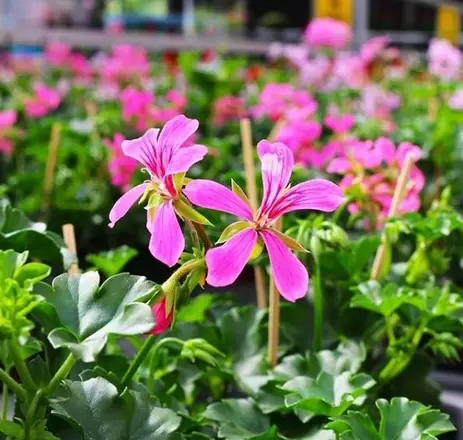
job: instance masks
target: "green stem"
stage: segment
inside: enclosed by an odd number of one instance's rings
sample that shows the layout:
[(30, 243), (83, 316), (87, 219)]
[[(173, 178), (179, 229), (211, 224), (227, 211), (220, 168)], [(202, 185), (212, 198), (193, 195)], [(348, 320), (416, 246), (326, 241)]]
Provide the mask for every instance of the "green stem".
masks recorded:
[(351, 203), (351, 198), (349, 197), (350, 198), (346, 198), (342, 205), (337, 209), (333, 215), (332, 219), (332, 223), (337, 224), (339, 220), (340, 217), (349, 203)]
[(28, 436), (30, 429), (33, 425), (34, 424), (38, 406), (39, 406), (40, 402), (45, 395), (46, 395), (46, 389), (42, 389), (37, 392), (32, 401), (30, 405), (26, 416), (25, 425), (25, 430), (26, 438), (30, 438)]
[(9, 397), (8, 395), (9, 391), (8, 386), (4, 381), (2, 389), (3, 396), (2, 394), (2, 407), (1, 416), (0, 420), (7, 420), (8, 413)]
[(0, 368), (0, 381), (7, 385), (10, 390), (14, 392), (17, 396), (23, 400), (27, 400), (27, 394), (23, 387), (12, 378), (7, 372)]
[(9, 351), (19, 376), (27, 391), (28, 391), (34, 394), (37, 388), (27, 367), (22, 356), (19, 346), (11, 339), (8, 344)]
[(121, 384), (121, 389), (125, 389), (152, 348), (153, 348), (152, 356), (154, 357), (156, 352), (158, 351), (160, 347), (169, 343), (176, 343), (182, 345), (184, 343), (180, 339), (171, 337), (160, 340), (156, 346), (154, 346), (157, 338), (153, 335), (148, 336), (139, 352), (137, 354), (126, 373), (122, 379)]
[(73, 367), (77, 361), (77, 360), (71, 352), (64, 362), (51, 380), (48, 386), (47, 391), (48, 395), (53, 395), (56, 391), (59, 385), (69, 374)]
[(188, 262), (183, 265), (174, 272), (171, 276), (163, 285), (168, 284), (173, 281), (178, 281), (187, 275), (192, 271), (204, 265), (204, 259), (199, 259), (189, 262)]
[(321, 283), (321, 275), (320, 266), (318, 261), (316, 261), (315, 268), (315, 275), (313, 279), (314, 293), (314, 297), (313, 301), (314, 305), (314, 333), (313, 348), (316, 353), (321, 349), (322, 338), (323, 322), (323, 295)]

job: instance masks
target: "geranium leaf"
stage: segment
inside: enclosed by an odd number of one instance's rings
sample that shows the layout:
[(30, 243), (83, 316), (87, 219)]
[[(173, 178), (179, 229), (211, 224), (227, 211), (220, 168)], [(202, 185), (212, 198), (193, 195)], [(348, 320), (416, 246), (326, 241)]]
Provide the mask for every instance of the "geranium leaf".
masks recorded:
[(55, 307), (58, 317), (63, 327), (54, 329), (49, 335), (49, 340), (55, 348), (62, 347), (67, 347), (80, 359), (85, 362), (93, 362), (106, 343), (109, 334), (133, 335), (147, 333), (154, 325), (154, 319), (150, 306), (136, 301), (147, 298), (151, 295), (156, 285), (143, 278), (126, 274), (120, 274), (107, 279), (100, 288), (98, 272), (88, 272), (82, 275), (72, 275), (64, 274), (56, 278), (53, 283), (53, 293), (48, 292), (46, 300)]

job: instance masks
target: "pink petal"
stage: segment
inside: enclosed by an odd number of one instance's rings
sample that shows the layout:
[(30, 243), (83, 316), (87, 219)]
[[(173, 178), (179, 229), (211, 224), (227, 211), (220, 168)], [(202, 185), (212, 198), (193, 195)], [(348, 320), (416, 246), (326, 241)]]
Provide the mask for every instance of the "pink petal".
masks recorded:
[(174, 266), (178, 261), (185, 247), (185, 242), (183, 234), (177, 218), (173, 208), (173, 201), (170, 200), (161, 204), (156, 210), (153, 222), (151, 239), (149, 245), (149, 249), (154, 257), (170, 267)]
[(183, 191), (184, 193), (193, 204), (202, 207), (232, 214), (250, 221), (253, 221), (253, 213), (250, 207), (241, 199), (226, 187), (216, 182), (208, 180), (199, 179), (193, 181), (187, 185)]
[(422, 153), (421, 149), (419, 147), (408, 142), (403, 142), (398, 145), (397, 152), (397, 158), (400, 166), (402, 166), (405, 160), (405, 158), (408, 153), (412, 153), (414, 157), (415, 161), (419, 161), (421, 159)]
[(114, 227), (115, 223), (123, 217), (129, 210), (133, 205), (143, 194), (149, 184), (150, 183), (144, 183), (134, 187), (119, 198), (114, 205), (109, 214), (110, 221), (109, 225), (111, 228)]
[(217, 287), (226, 286), (234, 283), (246, 265), (253, 249), (257, 242), (258, 236), (255, 230), (250, 227), (241, 231), (235, 235), (223, 245), (208, 251), (206, 255), (206, 263), (208, 268), (207, 283), (212, 286)]
[(257, 148), (258, 154), (261, 160), (263, 187), (263, 198), (260, 210), (262, 214), (268, 212), (278, 196), (288, 184), (294, 164), (294, 157), (292, 152), (284, 143), (276, 143), (272, 144), (265, 140), (258, 142)]
[(394, 143), (389, 139), (384, 137), (380, 137), (382, 138), (377, 139), (374, 145), (375, 150), (381, 157), (384, 162), (390, 165), (394, 162), (396, 152)]
[(167, 174), (172, 174), (186, 172), (190, 169), (192, 165), (200, 161), (206, 155), (208, 151), (207, 147), (200, 145), (192, 145), (192, 146), (180, 148), (174, 154), (167, 168)]
[(149, 129), (144, 135), (136, 139), (122, 142), (121, 146), (122, 150), (125, 155), (134, 159), (143, 164), (151, 174), (161, 178), (163, 177), (163, 171), (161, 168), (161, 161), (158, 142), (159, 129)]
[(269, 230), (262, 230), (260, 234), (265, 244), (269, 255), (271, 267), (271, 271), (275, 281), (276, 286), (281, 295), (289, 301), (293, 302), (300, 298), (304, 297), (307, 292), (309, 283), (309, 279), (307, 271), (304, 266), (289, 249), (274, 233)]
[(335, 210), (345, 201), (341, 188), (337, 185), (325, 179), (314, 179), (299, 184), (290, 189), (280, 197), (272, 210), (270, 214), (270, 218), (276, 218), (288, 212), (299, 210), (317, 210), (325, 212), (330, 212)]
[(334, 158), (329, 164), (327, 170), (328, 173), (344, 174), (352, 169), (352, 165), (348, 159), (342, 158)]
[(197, 130), (199, 126), (199, 122), (195, 119), (189, 119), (183, 115), (179, 115), (166, 122), (159, 136), (159, 148), (162, 153), (162, 159), (163, 167), (167, 169), (175, 153), (178, 149), (186, 144), (189, 139)]

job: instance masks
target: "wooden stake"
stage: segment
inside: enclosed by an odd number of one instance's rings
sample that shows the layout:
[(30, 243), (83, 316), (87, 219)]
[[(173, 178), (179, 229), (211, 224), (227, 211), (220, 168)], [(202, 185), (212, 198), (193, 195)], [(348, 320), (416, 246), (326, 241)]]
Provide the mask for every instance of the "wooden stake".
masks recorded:
[[(411, 169), (415, 161), (414, 153), (409, 152), (406, 156), (402, 167), (399, 176), (387, 218), (391, 218), (397, 215), (402, 200), (404, 196), (406, 187)], [(383, 262), (387, 237), (385, 232), (383, 231), (381, 238), (381, 244), (377, 251), (371, 272), (370, 280), (378, 280), (380, 275)]]
[(54, 175), (56, 166), (58, 147), (59, 147), (61, 132), (61, 127), (60, 123), (56, 123), (52, 125), (48, 154), (48, 155), (45, 173), (44, 188), (44, 195), (42, 203), (42, 212), (46, 215), (50, 206), (51, 192), (52, 194)]
[[(272, 278), (270, 282), (269, 301), (270, 306), (269, 307), (268, 336), (268, 362), (271, 367), (275, 367), (277, 362), (278, 356), (279, 334), (280, 310), (280, 295)], [(281, 217), (275, 224), (275, 230), (281, 230), (282, 224)]]
[[(250, 120), (246, 118), (241, 120), (240, 124), (244, 164), (245, 168), (247, 193), (253, 210), (256, 211), (258, 206), (256, 181), (253, 156), (254, 152), (252, 140), (252, 134)], [(262, 268), (256, 265), (254, 268), (255, 282), (256, 286), (257, 306), (262, 309), (267, 307), (264, 277)]]
[(276, 124), (275, 124), (268, 137), (268, 141), (271, 142), (275, 142), (275, 139), (278, 134), (278, 133), (284, 125), (285, 123), (284, 119), (279, 119)]
[[(75, 236), (74, 226), (71, 224), (66, 224), (62, 226), (63, 237), (67, 247), (68, 247), (69, 251), (77, 257), (76, 241)], [(79, 274), (80, 272), (78, 265), (79, 264), (73, 263), (68, 270), (68, 274)]]

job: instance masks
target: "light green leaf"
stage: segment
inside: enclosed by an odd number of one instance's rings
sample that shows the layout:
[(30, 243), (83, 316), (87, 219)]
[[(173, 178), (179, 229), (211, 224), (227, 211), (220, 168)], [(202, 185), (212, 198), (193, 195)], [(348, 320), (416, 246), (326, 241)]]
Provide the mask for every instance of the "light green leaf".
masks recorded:
[(241, 200), (251, 208), (250, 202), (246, 194), (240, 186), (232, 179), (231, 180), (231, 185), (233, 193), (238, 196)]
[(132, 259), (138, 255), (138, 251), (128, 246), (125, 245), (112, 250), (95, 254), (90, 254), (85, 258), (96, 267), (96, 269), (101, 271), (108, 277), (112, 276), (120, 272)]
[(89, 272), (82, 275), (72, 275), (64, 274), (56, 278), (53, 283), (54, 293), (48, 292), (47, 300), (55, 307), (59, 319), (63, 326), (52, 331), (49, 335), (49, 339), (54, 347), (67, 347), (80, 359), (85, 362), (92, 362), (105, 345), (109, 334), (133, 335), (146, 333), (154, 327), (154, 318), (150, 307), (145, 304), (136, 302), (150, 297), (156, 285), (143, 278), (126, 274), (119, 274), (108, 279), (99, 288), (99, 275), (95, 272)]
[(229, 225), (225, 228), (217, 241), (217, 245), (218, 244), (225, 242), (231, 238), (239, 232), (247, 228), (251, 227), (251, 225), (246, 221), (239, 221)]

